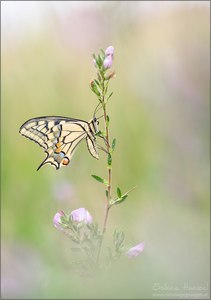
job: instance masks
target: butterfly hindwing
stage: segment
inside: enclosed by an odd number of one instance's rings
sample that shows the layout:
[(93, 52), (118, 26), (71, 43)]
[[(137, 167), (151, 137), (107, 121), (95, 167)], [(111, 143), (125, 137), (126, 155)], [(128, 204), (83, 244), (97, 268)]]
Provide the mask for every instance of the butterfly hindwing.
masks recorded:
[(20, 129), (20, 133), (24, 136), (34, 141), (44, 148), (47, 155), (45, 160), (41, 164), (38, 168), (38, 170), (45, 164), (49, 163), (58, 169), (62, 166), (68, 165), (76, 149), (78, 144), (86, 137), (88, 148), (93, 157), (98, 158), (98, 154), (96, 148), (95, 139), (95, 135), (96, 131), (92, 130), (94, 120), (90, 120), (90, 123), (81, 120), (62, 117), (41, 117), (39, 118), (34, 118), (29, 120), (22, 125)]
[(98, 153), (97, 151), (95, 142), (90, 138), (89, 137), (88, 135), (86, 138), (86, 140), (88, 149), (90, 153), (94, 158), (99, 159)]

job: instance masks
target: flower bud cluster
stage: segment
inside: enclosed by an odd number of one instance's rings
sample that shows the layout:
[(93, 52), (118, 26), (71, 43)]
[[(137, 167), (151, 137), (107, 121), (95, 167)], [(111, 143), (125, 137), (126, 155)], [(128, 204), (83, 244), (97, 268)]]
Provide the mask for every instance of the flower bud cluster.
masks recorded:
[(106, 100), (106, 95), (108, 88), (108, 84), (110, 79), (115, 77), (115, 72), (111, 70), (108, 72), (106, 71), (112, 67), (114, 55), (114, 48), (113, 46), (109, 46), (105, 51), (101, 49), (99, 54), (97, 55), (93, 54), (93, 61), (94, 65), (97, 70), (97, 78), (91, 81), (90, 84), (90, 89), (91, 89), (93, 93), (95, 93), (98, 98), (98, 99), (104, 106), (104, 102), (105, 102), (111, 97), (109, 96)]
[[(75, 231), (75, 235), (70, 234), (69, 236), (73, 242), (79, 243), (78, 242), (83, 240), (85, 231), (81, 232), (81, 230), (84, 226), (88, 226), (88, 230), (92, 230), (96, 231), (96, 227), (93, 223), (93, 218), (89, 212), (84, 208), (79, 208), (75, 210), (74, 210), (69, 214), (65, 214), (64, 211), (60, 211), (56, 213), (53, 219), (53, 223), (56, 228), (57, 229), (61, 231), (65, 231), (69, 229), (74, 229)], [(124, 241), (124, 234), (121, 232), (114, 232), (114, 243), (116, 248), (116, 252), (115, 256), (120, 256), (119, 255), (125, 247), (123, 243)], [(138, 256), (144, 249), (144, 243), (141, 243), (131, 248), (125, 252), (128, 258), (132, 258)], [(98, 232), (96, 239), (100, 238), (101, 234), (102, 233)], [(88, 236), (85, 235), (87, 240)], [(92, 225), (91, 227), (89, 226)]]
[(62, 211), (57, 212), (54, 217), (53, 219), (53, 223), (55, 227), (59, 230), (63, 230), (67, 228), (70, 222), (70, 221), (78, 223), (83, 222), (81, 223), (87, 224), (91, 224), (93, 220), (93, 219), (89, 212), (84, 208), (78, 208), (80, 209), (73, 210), (70, 214), (66, 214)]
[(111, 68), (111, 67), (113, 63), (114, 53), (114, 48), (113, 46), (109, 46), (105, 51), (105, 53), (102, 49), (101, 52), (98, 56), (94, 55), (93, 56), (93, 63), (96, 68), (102, 71), (104, 71)]

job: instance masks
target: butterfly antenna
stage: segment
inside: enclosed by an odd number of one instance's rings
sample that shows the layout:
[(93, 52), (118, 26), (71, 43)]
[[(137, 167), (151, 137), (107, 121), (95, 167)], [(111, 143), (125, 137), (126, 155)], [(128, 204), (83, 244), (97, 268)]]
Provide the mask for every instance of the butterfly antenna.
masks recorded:
[(99, 102), (94, 111), (93, 118), (94, 118), (96, 114), (102, 107), (103, 106), (99, 107), (101, 104), (100, 102)]
[(103, 117), (105, 115), (101, 115), (101, 116), (97, 118), (97, 120)]

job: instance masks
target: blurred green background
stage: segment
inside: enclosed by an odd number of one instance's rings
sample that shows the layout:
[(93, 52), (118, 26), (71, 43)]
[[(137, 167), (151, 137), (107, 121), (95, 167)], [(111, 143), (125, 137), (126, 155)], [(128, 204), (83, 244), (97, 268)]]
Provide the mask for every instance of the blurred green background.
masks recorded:
[[(133, 1), (84, 1), (48, 1), (1, 1), (2, 48), (2, 108), (1, 112), (2, 144), (2, 197), (1, 236), (2, 240), (1, 263), (1, 282), (2, 298), (52, 298), (56, 299), (99, 298), (109, 299), (122, 298), (177, 298), (176, 293), (185, 294), (188, 299), (193, 292), (195, 298), (209, 298), (208, 284), (209, 280), (209, 165), (210, 28), (209, 1), (203, 1)], [(47, 115), (59, 115), (90, 120), (97, 102), (89, 87), (89, 81), (95, 77), (95, 71), (92, 62), (92, 54), (113, 44), (115, 51), (114, 69), (117, 77), (111, 81), (110, 88), (114, 93), (109, 106), (112, 137), (117, 137), (117, 148), (114, 156), (113, 175), (113, 186), (119, 185), (124, 191), (138, 185), (124, 204), (115, 207), (109, 214), (107, 237), (116, 227), (125, 231), (128, 242), (133, 246), (145, 240), (146, 246), (144, 251), (139, 257), (130, 260), (124, 258), (107, 273), (95, 279), (79, 278), (69, 270), (72, 257), (69, 240), (54, 228), (52, 221), (54, 214), (61, 209), (70, 211), (84, 206), (101, 225), (103, 220), (105, 200), (103, 187), (91, 178), (90, 174), (106, 175), (105, 160), (103, 152), (99, 161), (93, 159), (88, 153), (85, 142), (80, 145), (70, 165), (57, 171), (48, 164), (37, 173), (37, 168), (45, 156), (41, 147), (19, 135), (19, 127), (29, 118)], [(197, 287), (205, 288), (201, 292)]]

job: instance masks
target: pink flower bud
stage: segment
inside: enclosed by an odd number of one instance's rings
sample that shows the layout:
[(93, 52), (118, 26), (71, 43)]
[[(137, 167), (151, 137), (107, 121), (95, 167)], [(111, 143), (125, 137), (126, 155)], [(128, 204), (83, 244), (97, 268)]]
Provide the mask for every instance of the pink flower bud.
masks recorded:
[(94, 80), (91, 80), (90, 85), (91, 88), (94, 88), (95, 86)]
[(113, 46), (109, 46), (105, 51), (105, 55), (108, 56), (110, 56), (110, 54), (113, 58), (114, 52), (114, 47)]
[(80, 208), (78, 209), (77, 209), (73, 211), (72, 211), (70, 215), (71, 215), (73, 221), (78, 222), (85, 222), (83, 223), (88, 224), (92, 223), (92, 217), (88, 211), (84, 208)]
[(104, 68), (107, 69), (111, 68), (113, 62), (113, 58), (112, 55), (110, 55), (106, 57), (103, 63)]
[(113, 46), (109, 46), (105, 51), (105, 56), (106, 56), (103, 63), (104, 68), (107, 69), (111, 68), (113, 61), (114, 52), (114, 48)]
[(113, 71), (111, 72), (107, 75), (104, 77), (107, 79), (115, 78), (116, 76), (115, 72)]
[(64, 213), (63, 211), (60, 211), (56, 213), (53, 219), (53, 223), (55, 227), (59, 230), (63, 230), (61, 218), (66, 215)]
[(144, 242), (141, 243), (129, 249), (126, 253), (126, 255), (129, 257), (127, 258), (132, 258), (137, 256), (144, 250), (145, 244)]

